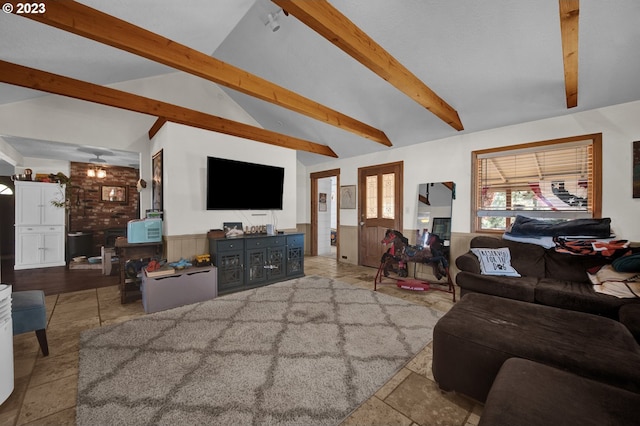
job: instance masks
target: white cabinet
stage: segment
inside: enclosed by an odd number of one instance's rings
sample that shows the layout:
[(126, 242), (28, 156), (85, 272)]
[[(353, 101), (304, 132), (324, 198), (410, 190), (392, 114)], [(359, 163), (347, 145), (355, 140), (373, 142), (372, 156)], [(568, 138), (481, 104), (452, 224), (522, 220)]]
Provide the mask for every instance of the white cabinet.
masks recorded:
[(52, 201), (61, 201), (64, 197), (64, 187), (54, 183), (48, 183), (15, 181), (16, 195), (16, 207), (15, 270), (65, 265), (65, 208), (53, 206)]
[(65, 187), (54, 183), (48, 183), (17, 181), (15, 182), (16, 192), (16, 216), (15, 220), (17, 226), (28, 225), (28, 226), (39, 225), (65, 225), (65, 209), (61, 207), (57, 207), (52, 204), (52, 201), (62, 201), (64, 198)]

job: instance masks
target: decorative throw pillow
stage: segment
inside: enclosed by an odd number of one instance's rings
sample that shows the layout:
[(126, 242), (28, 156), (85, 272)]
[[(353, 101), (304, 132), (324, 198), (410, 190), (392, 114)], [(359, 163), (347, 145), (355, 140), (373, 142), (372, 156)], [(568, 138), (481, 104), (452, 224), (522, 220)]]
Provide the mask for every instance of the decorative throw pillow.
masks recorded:
[(480, 265), (481, 273), (485, 275), (493, 275), (518, 277), (522, 276), (511, 266), (511, 258), (509, 248), (504, 247), (502, 248), (471, 248), (470, 250), (478, 257)]
[(612, 263), (614, 269), (619, 272), (640, 272), (640, 253), (635, 253), (615, 259)]

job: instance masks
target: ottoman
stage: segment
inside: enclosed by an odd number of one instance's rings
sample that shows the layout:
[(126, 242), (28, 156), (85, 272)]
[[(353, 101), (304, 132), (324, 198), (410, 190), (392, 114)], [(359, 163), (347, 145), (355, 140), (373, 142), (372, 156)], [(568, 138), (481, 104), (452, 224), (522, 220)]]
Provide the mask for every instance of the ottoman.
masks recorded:
[(455, 391), (484, 403), (498, 371), (507, 359), (514, 357), (532, 360), (635, 392), (640, 392), (640, 348), (631, 334), (623, 324), (611, 319), (590, 314), (477, 293), (468, 293), (435, 324), (433, 335), (433, 375), (442, 391)]
[(538, 363), (518, 358), (511, 358), (504, 363), (497, 376), (487, 398), (478, 426), (545, 426), (549, 425), (560, 426), (574, 426), (630, 425), (636, 424), (640, 418), (640, 394), (635, 393), (588, 379)]

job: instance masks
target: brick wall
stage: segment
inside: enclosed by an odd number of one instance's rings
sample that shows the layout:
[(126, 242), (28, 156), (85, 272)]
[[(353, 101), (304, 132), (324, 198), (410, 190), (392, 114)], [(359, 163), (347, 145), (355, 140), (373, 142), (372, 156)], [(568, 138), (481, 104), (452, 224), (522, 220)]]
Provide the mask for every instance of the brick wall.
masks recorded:
[[(93, 255), (99, 255), (101, 246), (105, 243), (105, 230), (112, 228), (126, 228), (128, 221), (139, 217), (138, 213), (139, 195), (136, 188), (136, 184), (139, 178), (139, 170), (134, 168), (114, 166), (103, 166), (107, 173), (107, 178), (87, 177), (87, 169), (93, 165), (89, 163), (70, 162), (70, 176), (72, 189), (70, 195), (69, 224), (69, 232), (93, 232)], [(101, 193), (102, 186), (126, 186), (126, 202), (115, 202), (102, 200)]]

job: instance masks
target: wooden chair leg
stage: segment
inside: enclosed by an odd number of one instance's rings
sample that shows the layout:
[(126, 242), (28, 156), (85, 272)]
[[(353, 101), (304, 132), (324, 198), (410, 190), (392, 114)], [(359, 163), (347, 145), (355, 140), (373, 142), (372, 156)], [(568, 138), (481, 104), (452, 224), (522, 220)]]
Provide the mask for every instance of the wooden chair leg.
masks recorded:
[(43, 356), (47, 356), (49, 355), (48, 344), (46, 334), (46, 329), (40, 329), (35, 332), (42, 352)]

